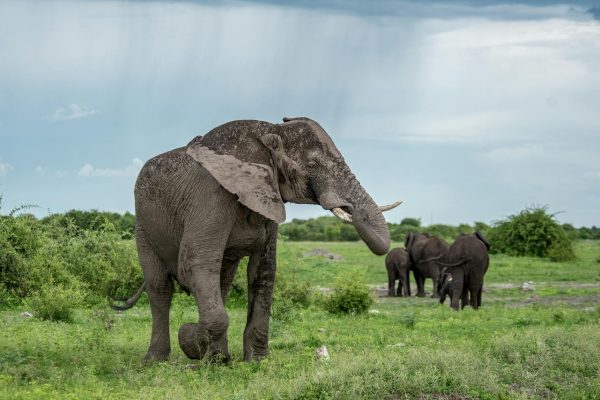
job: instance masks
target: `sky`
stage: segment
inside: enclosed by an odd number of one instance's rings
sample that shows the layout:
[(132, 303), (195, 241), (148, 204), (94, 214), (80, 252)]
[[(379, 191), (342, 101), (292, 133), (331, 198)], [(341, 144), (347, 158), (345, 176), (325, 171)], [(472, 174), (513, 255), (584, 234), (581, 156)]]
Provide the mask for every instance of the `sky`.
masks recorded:
[[(235, 119), (256, 119), (279, 123), (284, 116), (307, 116), (319, 122), (331, 136), (364, 187), (381, 205), (401, 199), (404, 204), (385, 215), (388, 221), (397, 222), (406, 217), (421, 217), (423, 224), (493, 222), (533, 205), (547, 205), (560, 221), (580, 226), (600, 225), (600, 1), (418, 1), (380, 0), (268, 1), (59, 1), (0, 0), (0, 187), (2, 214), (27, 203), (39, 206), (29, 211), (41, 216), (74, 208), (134, 212), (133, 188), (137, 172), (148, 158), (181, 145), (221, 124)], [(286, 205), (288, 220), (330, 214), (316, 205)]]

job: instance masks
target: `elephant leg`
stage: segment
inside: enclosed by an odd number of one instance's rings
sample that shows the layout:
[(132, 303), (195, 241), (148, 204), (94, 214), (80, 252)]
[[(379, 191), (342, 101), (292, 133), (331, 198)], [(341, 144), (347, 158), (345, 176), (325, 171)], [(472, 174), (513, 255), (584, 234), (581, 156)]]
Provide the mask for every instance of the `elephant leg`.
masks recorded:
[(422, 274), (416, 270), (414, 270), (415, 282), (416, 280), (417, 288), (417, 292), (416, 296), (419, 297), (425, 297), (424, 284), (424, 278)]
[(410, 275), (408, 270), (406, 270), (403, 275), (403, 279), (404, 295), (408, 297), (412, 296), (411, 295), (410, 284)]
[(480, 304), (481, 293), (481, 289), (482, 285), (478, 283), (474, 283), (469, 286), (470, 298), (470, 304), (472, 308), (477, 309), (479, 308)]
[[(469, 291), (467, 287), (466, 287), (462, 290), (461, 297), (461, 309), (464, 309), (469, 303)], [(471, 297), (472, 299), (472, 294)]]
[(170, 353), (169, 316), (170, 307), (173, 293), (173, 282), (166, 268), (147, 242), (139, 228), (136, 234), (136, 239), (140, 263), (143, 269), (145, 282), (151, 310), (152, 318), (152, 325), (151, 338), (149, 348), (143, 360), (146, 362), (155, 361), (163, 361), (167, 359)]
[(220, 283), (222, 300), (223, 304), (226, 304), (228, 296), (229, 291), (236, 273), (241, 259), (233, 260), (227, 260), (223, 259), (220, 276)]
[(270, 237), (264, 248), (250, 257), (248, 268), (248, 300), (247, 321), (243, 337), (244, 361), (258, 361), (268, 355), (268, 339), (269, 325), (276, 269), (276, 247), (277, 227), (274, 223), (270, 225)]
[(430, 297), (433, 298), (439, 298), (439, 294), (437, 292), (437, 284), (439, 277), (439, 271), (437, 265), (434, 264), (434, 265), (431, 270), (432, 284), (432, 293)]
[(398, 278), (398, 283), (396, 291), (396, 296), (399, 297), (403, 297), (403, 292), (402, 287), (404, 279), (399, 273), (397, 274)]
[(451, 303), (450, 305), (453, 310), (458, 311), (460, 307), (460, 303), (461, 299), (460, 297), (462, 292), (462, 288), (461, 290), (453, 290), (451, 298)]
[(388, 296), (390, 297), (395, 296), (396, 292), (395, 291), (395, 278), (392, 271), (388, 268)]
[(196, 243), (195, 239), (187, 237), (185, 233), (180, 250), (180, 272), (191, 281), (191, 287), (199, 309), (199, 324), (188, 323), (181, 326), (179, 332), (179, 343), (181, 348), (190, 359), (201, 359), (207, 352), (211, 362), (229, 362), (230, 356), (228, 349), (227, 332), (229, 322), (227, 313), (225, 309), (221, 292), (221, 274), (222, 260), (226, 238), (218, 234), (211, 236), (211, 240), (206, 240), (200, 245)]
[(482, 287), (480, 287), (477, 293), (477, 302), (479, 308), (482, 304)]

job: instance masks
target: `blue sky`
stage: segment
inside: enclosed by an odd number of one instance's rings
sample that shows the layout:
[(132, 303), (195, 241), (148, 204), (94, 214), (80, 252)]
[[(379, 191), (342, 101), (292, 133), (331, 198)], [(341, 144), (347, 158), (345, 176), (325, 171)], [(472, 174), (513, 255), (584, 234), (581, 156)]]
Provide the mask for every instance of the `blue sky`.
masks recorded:
[[(394, 223), (408, 216), (421, 217), (424, 223), (491, 222), (533, 204), (548, 205), (561, 221), (590, 226), (600, 224), (600, 10), (593, 1), (554, 2), (550, 1), (417, 2), (395, 1), (292, 1), (283, 6), (274, 1), (180, 2), (146, 1), (18, 1), (0, 1), (0, 189), (3, 213), (22, 204), (38, 204), (37, 215), (73, 209), (133, 210), (133, 184), (141, 164), (154, 155), (185, 144), (193, 137), (229, 120), (250, 118), (279, 122), (283, 116), (308, 116), (323, 124), (364, 186), (380, 204), (402, 199), (404, 204), (386, 215)], [(288, 220), (328, 214), (317, 206), (287, 205)]]

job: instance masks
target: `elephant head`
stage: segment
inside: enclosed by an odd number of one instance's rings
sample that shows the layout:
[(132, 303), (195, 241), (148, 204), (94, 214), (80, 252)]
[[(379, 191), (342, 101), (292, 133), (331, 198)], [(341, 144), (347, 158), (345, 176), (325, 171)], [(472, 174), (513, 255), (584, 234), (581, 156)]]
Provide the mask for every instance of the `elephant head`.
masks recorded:
[(352, 223), (362, 239), (375, 254), (382, 255), (388, 252), (390, 240), (389, 231), (382, 212), (399, 204), (379, 207), (360, 184), (329, 136), (319, 124), (309, 118), (284, 118), (282, 124), (272, 124), (260, 121), (234, 121), (214, 129), (198, 140), (193, 141), (187, 148), (187, 153), (208, 170), (225, 189), (238, 196), (240, 202), (250, 209), (278, 223), (285, 221), (284, 202), (318, 204), (343, 220)]

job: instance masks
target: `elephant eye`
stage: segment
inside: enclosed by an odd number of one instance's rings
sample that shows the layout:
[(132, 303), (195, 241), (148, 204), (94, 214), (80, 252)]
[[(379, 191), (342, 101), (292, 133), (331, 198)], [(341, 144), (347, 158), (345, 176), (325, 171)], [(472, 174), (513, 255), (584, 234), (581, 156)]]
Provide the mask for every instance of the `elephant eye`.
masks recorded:
[(308, 168), (312, 168), (316, 167), (317, 163), (316, 161), (312, 160), (308, 162), (307, 165)]

